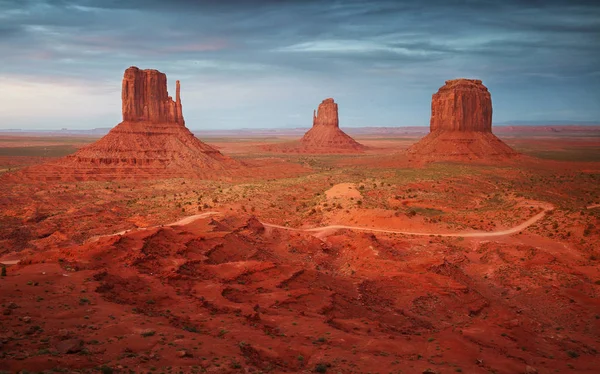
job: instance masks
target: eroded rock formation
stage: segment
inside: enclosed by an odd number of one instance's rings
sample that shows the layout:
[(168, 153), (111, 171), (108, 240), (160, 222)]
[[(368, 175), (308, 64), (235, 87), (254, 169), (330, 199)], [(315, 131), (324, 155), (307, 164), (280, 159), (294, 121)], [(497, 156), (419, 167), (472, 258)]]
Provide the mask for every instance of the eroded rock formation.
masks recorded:
[(313, 126), (330, 126), (334, 127), (339, 128), (338, 105), (335, 103), (333, 98), (329, 98), (322, 101), (317, 110), (313, 111)]
[(313, 150), (317, 151), (331, 151), (333, 152), (346, 150), (351, 152), (356, 151), (362, 151), (365, 147), (356, 141), (351, 137), (342, 131), (339, 127), (338, 106), (331, 97), (322, 101), (317, 110), (313, 114), (313, 126), (303, 137), (300, 141), (307, 151)]
[(481, 80), (471, 79), (457, 79), (446, 81), (444, 86), (439, 89), (432, 97), (430, 128), (430, 132), (443, 131), (468, 131), (491, 132), (492, 122), (492, 107), (491, 96), (487, 88), (483, 85)]
[(136, 67), (131, 67), (125, 70), (122, 86), (122, 105), (123, 121), (145, 121), (153, 123), (175, 123), (184, 125), (180, 95), (180, 82), (176, 80), (176, 101), (172, 100), (167, 91), (167, 79), (165, 74), (153, 69), (141, 70)]
[(233, 169), (240, 168), (241, 164), (222, 154), (214, 148), (200, 141), (185, 126), (182, 111), (179, 80), (176, 85), (176, 101), (168, 95), (166, 75), (156, 70), (141, 70), (136, 67), (130, 67), (125, 71), (122, 87), (122, 107), (123, 121), (115, 127), (105, 136), (96, 142), (80, 149), (75, 153), (60, 160), (24, 170), (32, 178), (50, 180), (89, 180), (97, 180), (184, 177), (200, 177), (223, 176)]
[(446, 81), (444, 85), (432, 97), (430, 128), (430, 133), (407, 150), (409, 156), (418, 161), (493, 159), (513, 157), (518, 154), (492, 133), (492, 105), (491, 96), (487, 88), (483, 85), (481, 80), (471, 79), (455, 79)]

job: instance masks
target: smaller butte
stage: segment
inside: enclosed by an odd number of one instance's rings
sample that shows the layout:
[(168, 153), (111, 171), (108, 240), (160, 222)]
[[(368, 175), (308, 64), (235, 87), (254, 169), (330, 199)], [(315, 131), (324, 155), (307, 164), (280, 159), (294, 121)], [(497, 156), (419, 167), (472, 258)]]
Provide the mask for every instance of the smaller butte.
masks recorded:
[(495, 160), (512, 158), (520, 155), (492, 133), (492, 107), (491, 94), (481, 81), (476, 79), (455, 79), (446, 81), (444, 85), (432, 96), (430, 129), (430, 133), (406, 151), (413, 161), (434, 161), (441, 160), (462, 161), (491, 159)]
[(298, 142), (288, 143), (266, 148), (267, 150), (272, 151), (299, 153), (315, 153), (319, 154), (336, 153), (362, 153), (367, 147), (357, 142), (339, 128), (338, 104), (331, 98), (327, 98), (321, 102), (317, 110), (313, 111), (313, 126)]

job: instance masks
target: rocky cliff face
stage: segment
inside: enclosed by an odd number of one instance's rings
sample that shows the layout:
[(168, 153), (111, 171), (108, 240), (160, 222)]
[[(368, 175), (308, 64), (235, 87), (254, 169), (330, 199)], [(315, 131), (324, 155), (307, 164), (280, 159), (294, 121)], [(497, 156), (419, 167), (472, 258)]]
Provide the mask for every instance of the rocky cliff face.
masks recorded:
[(492, 108), (491, 95), (481, 80), (471, 79), (448, 80), (432, 97), (432, 108), (429, 134), (407, 150), (409, 157), (415, 161), (426, 161), (449, 160), (459, 161), (480, 160), (495, 160), (518, 156), (518, 154), (492, 133)]
[(439, 89), (432, 97), (431, 111), (430, 130), (432, 132), (442, 131), (487, 132), (491, 133), (492, 119), (492, 107), (491, 96), (487, 88), (483, 85), (481, 80), (471, 79), (456, 79), (446, 81), (444, 86)]
[(318, 108), (318, 110), (313, 113), (313, 126), (329, 126), (339, 128), (338, 105), (335, 103), (333, 98), (329, 98), (322, 101)]
[(176, 101), (172, 100), (167, 91), (167, 79), (165, 74), (153, 69), (141, 70), (136, 67), (131, 67), (125, 70), (122, 86), (122, 103), (123, 121), (134, 122), (169, 123), (174, 123), (184, 125), (180, 95), (180, 82), (176, 81)]
[(336, 153), (361, 152), (365, 147), (356, 141), (351, 137), (339, 129), (338, 106), (331, 97), (322, 101), (317, 110), (313, 114), (313, 126), (303, 137), (300, 141), (303, 147), (297, 152), (308, 153)]

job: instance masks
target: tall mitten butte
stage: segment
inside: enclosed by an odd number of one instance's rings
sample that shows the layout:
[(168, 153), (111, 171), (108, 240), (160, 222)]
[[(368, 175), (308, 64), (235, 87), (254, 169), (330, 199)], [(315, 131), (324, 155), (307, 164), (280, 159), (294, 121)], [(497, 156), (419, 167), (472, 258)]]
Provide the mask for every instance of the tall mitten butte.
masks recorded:
[(55, 161), (22, 170), (28, 178), (47, 180), (102, 180), (125, 179), (148, 179), (182, 177), (201, 177), (222, 176), (234, 169), (240, 169), (242, 164), (222, 154), (217, 150), (196, 138), (186, 127), (183, 119), (179, 81), (176, 82), (176, 100), (171, 99), (167, 91), (167, 79), (165, 74), (153, 69), (143, 70), (133, 66), (125, 70), (122, 85), (122, 108), (123, 120), (105, 136), (96, 142), (81, 148), (75, 153)]
[[(181, 111), (181, 101), (176, 102), (168, 95), (167, 88), (167, 79), (165, 74), (153, 69), (142, 70), (136, 67), (131, 67), (125, 70), (122, 85), (122, 103), (123, 121), (136, 122), (144, 121), (154, 123), (175, 123), (182, 124), (184, 123)], [(179, 97), (179, 81), (177, 81), (177, 97)]]

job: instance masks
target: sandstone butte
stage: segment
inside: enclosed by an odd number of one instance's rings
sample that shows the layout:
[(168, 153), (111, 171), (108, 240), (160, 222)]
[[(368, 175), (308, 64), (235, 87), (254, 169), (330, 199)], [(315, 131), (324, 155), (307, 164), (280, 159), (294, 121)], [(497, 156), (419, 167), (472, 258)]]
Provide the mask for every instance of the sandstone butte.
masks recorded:
[(75, 153), (58, 160), (23, 170), (26, 176), (34, 179), (53, 180), (102, 180), (125, 179), (155, 179), (175, 177), (203, 177), (220, 174), (232, 168), (240, 168), (240, 164), (199, 140), (185, 127), (180, 94), (180, 82), (176, 81), (176, 97), (175, 101), (168, 95), (166, 75), (154, 69), (141, 70), (136, 67), (131, 67), (125, 70), (122, 85), (122, 110), (123, 120), (105, 136), (96, 142), (82, 148)]
[(479, 79), (461, 79), (449, 80), (432, 96), (430, 129), (430, 133), (407, 150), (408, 156), (417, 161), (454, 160), (470, 160), (503, 159), (517, 156), (517, 153), (492, 133), (492, 104), (490, 92)]
[(332, 150), (362, 151), (365, 147), (361, 144), (357, 142), (351, 137), (342, 131), (339, 127), (338, 106), (331, 97), (322, 101), (317, 110), (313, 114), (313, 127), (302, 137), (300, 141), (303, 147), (309, 150), (312, 149), (325, 151)]

